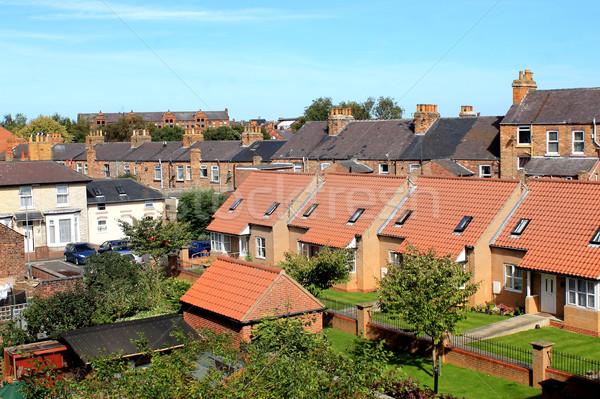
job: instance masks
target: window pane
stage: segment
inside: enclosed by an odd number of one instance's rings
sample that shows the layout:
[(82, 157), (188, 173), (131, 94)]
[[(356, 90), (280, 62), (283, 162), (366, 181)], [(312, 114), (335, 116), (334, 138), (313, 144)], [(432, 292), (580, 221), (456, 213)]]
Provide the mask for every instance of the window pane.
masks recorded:
[(59, 222), (59, 232), (60, 242), (62, 243), (69, 242), (71, 239), (71, 220), (69, 219), (60, 219)]
[(523, 286), (522, 285), (522, 280), (520, 279), (515, 278), (513, 281), (514, 283), (514, 289), (517, 290), (522, 290)]
[(578, 293), (578, 304), (581, 306), (586, 306), (586, 295), (583, 293)]
[(587, 306), (593, 308), (595, 307), (595, 299), (594, 295), (588, 295), (587, 300), (588, 298), (588, 302)]
[(569, 291), (568, 300), (569, 304), (576, 304), (576, 295), (574, 291)]

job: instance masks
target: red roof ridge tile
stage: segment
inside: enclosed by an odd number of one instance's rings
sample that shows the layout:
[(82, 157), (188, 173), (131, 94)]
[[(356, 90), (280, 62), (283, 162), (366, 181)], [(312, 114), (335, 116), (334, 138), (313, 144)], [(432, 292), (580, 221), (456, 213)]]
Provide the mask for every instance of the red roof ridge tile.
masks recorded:
[(280, 274), (285, 270), (278, 268), (272, 266), (262, 265), (244, 260), (233, 258), (226, 256), (219, 255), (216, 260), (221, 260), (226, 262), (239, 264), (245, 266), (254, 268), (277, 274)]
[(433, 179), (444, 180), (448, 180), (471, 181), (485, 181), (504, 182), (508, 182), (513, 183), (522, 181), (519, 179), (512, 179), (504, 178), (506, 179), (498, 178), (481, 178), (477, 177), (457, 176), (449, 176), (427, 175), (417, 175), (417, 185), (418, 183), (418, 179), (428, 179), (435, 180)]
[[(407, 175), (380, 175), (374, 174), (376, 175), (370, 174), (353, 174), (338, 172), (331, 172), (323, 175), (322, 177), (326, 180), (328, 176), (340, 176), (350, 178), (367, 178), (376, 179), (380, 178), (385, 179), (402, 180), (407, 178)], [(293, 172), (288, 172), (291, 173)]]
[(547, 183), (566, 184), (582, 184), (580, 185), (587, 184), (596, 185), (600, 184), (600, 181), (578, 180), (555, 179), (547, 178), (535, 178), (537, 179), (533, 179), (526, 182), (525, 185), (532, 184), (539, 182)]

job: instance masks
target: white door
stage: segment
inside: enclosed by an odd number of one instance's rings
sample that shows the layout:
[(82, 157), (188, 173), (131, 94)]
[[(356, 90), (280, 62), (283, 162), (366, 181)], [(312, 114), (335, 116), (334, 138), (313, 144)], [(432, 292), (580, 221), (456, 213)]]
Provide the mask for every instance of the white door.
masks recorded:
[(25, 247), (25, 251), (26, 253), (30, 253), (35, 251), (34, 243), (33, 230), (33, 226), (31, 225), (23, 225), (24, 243)]
[(239, 256), (240, 258), (244, 258), (247, 255), (248, 251), (248, 244), (247, 237), (245, 236), (240, 236), (239, 239)]
[(556, 275), (541, 274), (541, 311), (544, 312), (554, 314), (556, 313)]

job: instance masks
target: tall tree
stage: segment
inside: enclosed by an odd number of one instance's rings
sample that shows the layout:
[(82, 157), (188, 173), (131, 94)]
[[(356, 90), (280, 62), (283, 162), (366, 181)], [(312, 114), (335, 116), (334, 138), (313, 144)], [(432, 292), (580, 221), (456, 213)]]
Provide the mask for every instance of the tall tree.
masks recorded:
[(133, 115), (131, 116), (122, 116), (117, 122), (106, 125), (103, 130), (104, 130), (105, 140), (109, 142), (122, 142), (130, 140), (133, 130), (138, 129), (146, 129), (146, 124), (143, 118), (138, 115)]
[(392, 97), (379, 97), (377, 101), (372, 109), (372, 117), (375, 119), (401, 119), (403, 114), (403, 110)]
[(317, 296), (324, 290), (329, 288), (336, 284), (346, 282), (350, 280), (350, 269), (351, 265), (354, 260), (354, 255), (349, 249), (333, 249), (325, 246), (318, 255), (308, 258), (303, 254), (286, 253), (284, 261), (280, 262), (277, 266), (285, 270), (289, 275), (295, 279), (314, 295)]
[(311, 121), (325, 121), (328, 119), (332, 106), (333, 108), (332, 99), (329, 97), (321, 97), (314, 100), (310, 105), (305, 108), (304, 115), (291, 125), (291, 130), (296, 131), (302, 127), (306, 122)]
[(194, 238), (207, 238), (207, 234), (205, 229), (210, 223), (213, 215), (226, 200), (226, 195), (217, 193), (211, 189), (209, 190), (196, 190), (186, 191), (179, 199), (177, 208), (178, 216), (178, 221), (190, 224)]
[(399, 266), (389, 264), (389, 270), (385, 277), (380, 281), (378, 294), (381, 310), (398, 315), (412, 325), (416, 334), (426, 334), (430, 336), (433, 342), (432, 362), (435, 372), (438, 360), (440, 347), (445, 333), (451, 333), (455, 331), (457, 322), (465, 318), (466, 304), (469, 298), (477, 291), (478, 283), (471, 283), (472, 274), (468, 271), (464, 270), (463, 265), (453, 261), (449, 256), (438, 257), (433, 248), (424, 254), (411, 246), (409, 255), (404, 256)]
[(17, 113), (13, 119), (12, 114), (4, 114), (4, 121), (0, 122), (0, 126), (1, 126), (10, 131), (14, 133), (26, 126), (27, 122), (27, 117), (21, 113)]
[(69, 141), (69, 136), (66, 128), (60, 123), (51, 117), (41, 115), (37, 118), (32, 120), (25, 126), (16, 132), (20, 136), (26, 138), (37, 133), (58, 133), (67, 141)]
[(185, 130), (178, 126), (171, 127), (169, 126), (165, 126), (161, 128), (156, 127), (154, 124), (149, 124), (148, 131), (149, 129), (153, 142), (176, 141), (182, 141)]
[(373, 98), (369, 97), (364, 103), (360, 103), (355, 101), (347, 101), (339, 103), (339, 107), (344, 108), (350, 107), (353, 117), (357, 120), (367, 120), (371, 119), (371, 114), (373, 106), (375, 102)]
[(236, 140), (240, 140), (241, 134), (238, 129), (236, 129), (226, 126), (221, 126), (217, 128), (209, 128), (203, 131), (204, 140), (207, 141)]

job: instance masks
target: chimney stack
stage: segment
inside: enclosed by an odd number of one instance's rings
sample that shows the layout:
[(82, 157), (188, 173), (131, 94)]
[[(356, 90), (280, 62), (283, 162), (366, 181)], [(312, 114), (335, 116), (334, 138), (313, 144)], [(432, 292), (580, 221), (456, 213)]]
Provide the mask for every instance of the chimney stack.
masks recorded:
[(148, 130), (144, 129), (136, 130), (135, 128), (132, 133), (131, 140), (131, 147), (138, 147), (143, 144), (151, 142), (151, 136)]
[(89, 150), (95, 145), (99, 143), (104, 143), (104, 137), (103, 133), (101, 129), (91, 129), (88, 136), (87, 135), (85, 141), (86, 147), (86, 149)]
[(256, 141), (262, 140), (263, 136), (261, 131), (261, 127), (256, 125), (251, 126), (244, 126), (244, 132), (241, 133), (242, 146), (248, 146)]
[(473, 110), (473, 106), (461, 106), (461, 110), (459, 114), (460, 119), (461, 118), (468, 117), (475, 117), (480, 115), (476, 113)]
[(185, 147), (188, 147), (199, 141), (203, 141), (203, 137), (202, 130), (200, 129), (190, 128), (186, 128), (183, 137), (183, 141), (182, 145)]
[(532, 78), (533, 74), (534, 73), (527, 69), (524, 71), (519, 71), (519, 79), (513, 81), (512, 85), (513, 91), (513, 105), (520, 103), (528, 91), (532, 90), (536, 90), (537, 86), (536, 82)]
[(333, 136), (339, 134), (354, 118), (351, 111), (351, 107), (343, 108), (335, 107), (331, 109), (330, 115), (328, 119), (328, 135)]
[(417, 110), (414, 114), (414, 134), (420, 134), (425, 133), (429, 128), (441, 115), (437, 112), (437, 105), (431, 104), (417, 104)]

